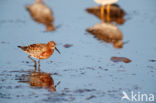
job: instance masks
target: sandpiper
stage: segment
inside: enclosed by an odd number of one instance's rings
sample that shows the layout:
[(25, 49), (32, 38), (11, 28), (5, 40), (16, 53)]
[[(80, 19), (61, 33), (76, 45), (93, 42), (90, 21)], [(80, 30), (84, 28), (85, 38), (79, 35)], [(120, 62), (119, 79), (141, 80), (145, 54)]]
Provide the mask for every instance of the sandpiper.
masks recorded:
[(52, 23), (53, 23), (54, 19), (53, 14), (50, 8), (44, 4), (43, 0), (35, 0), (35, 3), (31, 5), (26, 5), (26, 8), (29, 12), (32, 18), (36, 21), (42, 24), (46, 25), (46, 27), (47, 31), (51, 31), (55, 30), (55, 28)]
[(60, 51), (56, 48), (56, 45), (54, 41), (51, 41), (46, 44), (36, 43), (38, 44), (33, 44), (26, 46), (17, 46), (20, 48), (25, 52), (30, 55), (27, 57), (30, 58), (35, 64), (36, 67), (36, 63), (37, 64), (35, 60), (31, 58), (31, 57), (39, 59), (38, 62), (38, 67), (40, 67), (40, 60), (42, 59), (46, 59), (50, 57), (53, 53), (55, 48), (56, 50), (60, 55)]
[(101, 18), (103, 21), (104, 17), (104, 6), (107, 5), (106, 7), (108, 16), (107, 18), (109, 19), (110, 11), (110, 5), (115, 3), (119, 0), (94, 0), (95, 2), (102, 5), (101, 8)]

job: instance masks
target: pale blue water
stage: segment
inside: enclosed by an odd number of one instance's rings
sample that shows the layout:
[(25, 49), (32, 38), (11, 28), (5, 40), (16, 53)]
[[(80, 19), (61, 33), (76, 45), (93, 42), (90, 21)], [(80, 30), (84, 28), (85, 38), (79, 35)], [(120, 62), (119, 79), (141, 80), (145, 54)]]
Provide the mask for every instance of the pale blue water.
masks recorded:
[[(123, 41), (130, 41), (121, 49), (116, 49), (111, 46), (113, 45), (99, 41), (87, 32), (86, 34), (86, 29), (100, 22), (100, 20), (94, 16), (86, 12), (85, 9), (97, 5), (91, 0), (75, 0), (77, 1), (69, 0), (46, 0), (46, 4), (51, 8), (54, 14), (55, 20), (54, 24), (59, 28), (53, 32), (43, 32), (45, 29), (44, 25), (38, 24), (32, 20), (28, 13), (25, 9), (24, 5), (33, 3), (33, 0), (0, 0), (0, 14), (1, 12), (0, 21), (0, 74), (0, 103), (29, 103), (34, 103), (38, 102), (43, 103), (47, 102), (51, 103), (55, 102), (60, 103), (104, 103), (104, 101), (108, 103), (121, 103), (122, 91), (129, 93), (132, 91), (144, 93), (156, 93), (156, 75), (155, 77), (156, 69), (156, 62), (150, 62), (151, 59), (156, 59), (155, 50), (156, 52), (156, 13), (155, 0), (120, 0), (117, 4), (127, 13), (126, 17), (126, 22), (122, 25), (118, 25), (118, 27), (124, 35)], [(57, 88), (57, 93), (49, 93), (47, 89), (40, 89), (32, 88), (26, 83), (19, 83), (17, 78), (23, 74), (29, 74), (23, 71), (33, 70), (33, 63), (28, 59), (26, 54), (16, 47), (19, 45), (26, 45), (34, 43), (46, 43), (53, 40), (57, 43), (57, 47), (61, 52), (60, 56), (56, 51), (51, 58), (41, 61), (41, 70), (47, 73), (58, 73), (58, 75), (52, 75), (55, 82), (61, 81), (60, 85)], [(113, 56), (121, 56), (126, 57), (132, 60), (132, 62), (127, 64), (123, 63), (114, 63), (109, 59)], [(63, 44), (72, 44), (73, 46), (69, 48), (64, 48)], [(87, 100), (91, 95), (94, 98)], [(25, 61), (29, 61), (30, 63), (26, 65)], [(83, 92), (77, 92), (80, 88)], [(91, 89), (91, 91), (85, 91), (85, 89)], [(126, 100), (122, 103), (129, 103)], [(49, 62), (53, 60), (53, 64)], [(63, 88), (68, 88), (68, 91)], [(65, 93), (65, 96), (60, 94)], [(10, 72), (15, 71), (17, 72)]]

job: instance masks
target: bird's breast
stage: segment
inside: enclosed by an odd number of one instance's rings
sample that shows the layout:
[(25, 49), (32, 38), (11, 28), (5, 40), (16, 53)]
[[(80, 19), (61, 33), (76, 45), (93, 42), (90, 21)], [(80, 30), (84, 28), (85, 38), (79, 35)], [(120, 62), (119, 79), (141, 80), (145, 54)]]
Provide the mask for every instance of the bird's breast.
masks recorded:
[(47, 50), (49, 51), (42, 52), (40, 55), (39, 59), (46, 59), (50, 57), (53, 53), (53, 50)]

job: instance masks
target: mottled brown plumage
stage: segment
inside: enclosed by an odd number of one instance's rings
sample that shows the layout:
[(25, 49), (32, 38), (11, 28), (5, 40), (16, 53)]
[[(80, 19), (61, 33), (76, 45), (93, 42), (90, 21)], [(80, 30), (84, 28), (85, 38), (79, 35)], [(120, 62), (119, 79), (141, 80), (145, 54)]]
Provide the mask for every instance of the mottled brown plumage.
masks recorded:
[(39, 44), (33, 44), (26, 46), (17, 46), (20, 48), (28, 54), (33, 57), (39, 59), (45, 59), (49, 58), (53, 53), (55, 48), (59, 53), (60, 53), (56, 47), (56, 45), (54, 41), (50, 41), (50, 42), (47, 43), (49, 44), (43, 44), (37, 43)]
[(45, 25), (46, 25), (46, 27), (47, 31), (51, 31), (55, 30), (55, 26), (54, 28), (53, 23), (54, 19), (53, 14), (50, 8), (43, 3), (43, 1), (37, 0), (35, 0), (35, 3), (31, 5), (27, 5), (26, 8), (29, 12), (32, 18), (39, 23), (41, 23)]

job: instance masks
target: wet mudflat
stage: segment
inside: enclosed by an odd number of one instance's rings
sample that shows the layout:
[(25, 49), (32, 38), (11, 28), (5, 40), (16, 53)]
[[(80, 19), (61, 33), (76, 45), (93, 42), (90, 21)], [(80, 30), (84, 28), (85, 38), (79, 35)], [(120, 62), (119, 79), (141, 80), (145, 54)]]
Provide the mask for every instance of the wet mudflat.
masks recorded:
[[(115, 25), (122, 34), (123, 35), (122, 40), (123, 44), (122, 48), (114, 48), (114, 42), (106, 41), (104, 39), (100, 39), (92, 34), (86, 31), (89, 28), (97, 24), (101, 23), (101, 20), (96, 16), (87, 12), (86, 9), (98, 6), (93, 1), (85, 0), (79, 0), (75, 1), (71, 0), (46, 0), (45, 2), (51, 9), (53, 13), (54, 19), (53, 25), (56, 27), (55, 31), (49, 32), (45, 32), (45, 26), (34, 21), (26, 10), (24, 5), (33, 3), (33, 0), (0, 0), (0, 14), (1, 12), (0, 21), (0, 55), (1, 53), (0, 62), (0, 102), (5, 103), (34, 103), (38, 102), (43, 103), (102, 103), (106, 102), (111, 103), (121, 103), (122, 91), (126, 91), (129, 95), (131, 91), (145, 93), (151, 93), (156, 95), (156, 65), (155, 61), (156, 57), (155, 55), (156, 47), (156, 27), (155, 0), (138, 0), (136, 3), (136, 0), (121, 0), (117, 3), (126, 13), (124, 23), (116, 23)], [(55, 41), (57, 47), (60, 51), (61, 55), (54, 51), (54, 54), (49, 59), (41, 60), (41, 65), (40, 69), (44, 76), (35, 72), (34, 64), (27, 56), (27, 54), (20, 50), (17, 46), (20, 45), (27, 45), (35, 43), (46, 43), (50, 41)], [(128, 63), (120, 62), (114, 62), (110, 59), (114, 57), (122, 57), (127, 58), (132, 61)], [(39, 81), (36, 87), (34, 82), (29, 82), (34, 80)], [(56, 85), (56, 91), (53, 91), (52, 87)], [(31, 75), (35, 75), (40, 78), (39, 80)], [(124, 99), (123, 103), (128, 103), (128, 101)], [(59, 85), (56, 84), (60, 81)]]

